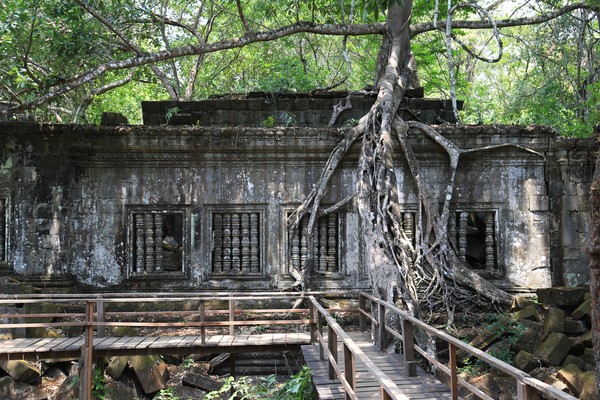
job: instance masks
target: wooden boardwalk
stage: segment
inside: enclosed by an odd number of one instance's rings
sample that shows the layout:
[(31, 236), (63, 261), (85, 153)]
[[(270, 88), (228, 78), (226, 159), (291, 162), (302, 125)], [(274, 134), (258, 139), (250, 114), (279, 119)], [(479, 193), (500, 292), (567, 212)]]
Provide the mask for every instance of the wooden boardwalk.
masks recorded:
[[(416, 377), (405, 377), (403, 362), (401, 355), (380, 352), (372, 343), (370, 335), (360, 332), (347, 332), (351, 338), (378, 367), (395, 382), (401, 392), (405, 394), (407, 399), (452, 399), (450, 389), (430, 375), (418, 368), (418, 373)], [(339, 380), (328, 380), (328, 360), (320, 360), (319, 345), (303, 345), (302, 349), (306, 363), (312, 369), (313, 379), (321, 400), (346, 400), (345, 393)], [(356, 360), (356, 389), (359, 399), (381, 399), (380, 387), (378, 383), (360, 360)], [(338, 364), (344, 366), (343, 352), (339, 352)], [(341, 342), (338, 342), (338, 348), (341, 348)]]
[[(158, 354), (180, 355), (196, 354), (237, 353), (259, 351), (277, 351), (284, 350), (310, 343), (310, 333), (273, 333), (254, 335), (218, 335), (206, 336), (203, 344), (201, 336), (156, 336), (122, 337), (105, 337), (93, 339), (93, 349), (94, 355), (99, 357), (129, 355)], [(0, 340), (0, 360), (13, 359), (75, 359), (81, 357), (81, 349), (84, 344), (84, 338), (81, 336), (72, 338), (43, 338)]]

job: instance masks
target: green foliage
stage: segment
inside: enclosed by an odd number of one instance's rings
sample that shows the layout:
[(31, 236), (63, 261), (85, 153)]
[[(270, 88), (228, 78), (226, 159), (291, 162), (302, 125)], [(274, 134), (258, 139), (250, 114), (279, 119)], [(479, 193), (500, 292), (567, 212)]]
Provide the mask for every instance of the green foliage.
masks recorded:
[(177, 107), (173, 107), (171, 108), (170, 108), (166, 111), (165, 116), (166, 122), (168, 123), (172, 120), (173, 116), (180, 112), (180, 109)]
[(310, 368), (306, 366), (303, 366), (299, 373), (295, 375), (280, 388), (279, 393), (280, 399), (285, 400), (316, 400), (318, 397), (317, 393), (312, 381), (312, 374)]
[(94, 370), (93, 380), (92, 387), (92, 394), (95, 398), (99, 400), (103, 400), (107, 399), (107, 394), (106, 379), (104, 373), (104, 369), (97, 366)]
[(188, 370), (194, 366), (195, 362), (193, 358), (185, 358), (183, 361), (183, 365), (182, 365), (184, 370)]
[(161, 389), (154, 397), (153, 400), (180, 400), (180, 397), (176, 395), (173, 389), (171, 388)]
[(261, 125), (266, 128), (271, 128), (275, 126), (275, 119), (274, 117), (270, 115), (261, 122)]
[(206, 394), (203, 399), (210, 400), (219, 400), (223, 399), (232, 400), (317, 400), (317, 394), (313, 384), (311, 371), (307, 366), (303, 366), (300, 372), (292, 377), (282, 385), (278, 385), (276, 376), (272, 375), (255, 380), (245, 377), (241, 377), (237, 379), (229, 377), (225, 380), (221, 389)]

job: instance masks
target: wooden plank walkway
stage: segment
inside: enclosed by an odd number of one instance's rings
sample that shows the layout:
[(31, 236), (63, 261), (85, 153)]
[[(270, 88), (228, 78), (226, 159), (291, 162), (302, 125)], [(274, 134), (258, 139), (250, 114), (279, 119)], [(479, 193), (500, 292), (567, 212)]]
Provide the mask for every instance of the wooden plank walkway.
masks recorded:
[[(196, 354), (236, 353), (258, 351), (278, 351), (310, 343), (310, 333), (273, 333), (254, 335), (218, 335), (206, 336), (204, 345), (200, 336), (159, 336), (113, 337), (93, 338), (94, 356), (100, 357), (126, 355), (161, 354), (183, 355)], [(13, 359), (71, 359), (80, 357), (84, 339), (82, 336), (71, 338), (43, 338), (0, 340), (0, 360)]]
[[(450, 389), (432, 376), (417, 368), (418, 373), (416, 377), (407, 378), (404, 374), (403, 358), (397, 354), (390, 354), (381, 352), (373, 345), (370, 337), (367, 333), (357, 332), (346, 332), (352, 339), (377, 366), (396, 383), (401, 392), (407, 395), (407, 399), (452, 399)], [(345, 400), (345, 393), (339, 380), (328, 380), (328, 360), (320, 360), (319, 351), (319, 345), (303, 345), (302, 349), (306, 363), (311, 368), (314, 382), (321, 400)], [(364, 364), (356, 359), (356, 386), (357, 394), (360, 399), (382, 399), (378, 383), (367, 370)], [(339, 351), (338, 365), (344, 366), (343, 351)], [(338, 349), (342, 349), (342, 344), (338, 341)]]

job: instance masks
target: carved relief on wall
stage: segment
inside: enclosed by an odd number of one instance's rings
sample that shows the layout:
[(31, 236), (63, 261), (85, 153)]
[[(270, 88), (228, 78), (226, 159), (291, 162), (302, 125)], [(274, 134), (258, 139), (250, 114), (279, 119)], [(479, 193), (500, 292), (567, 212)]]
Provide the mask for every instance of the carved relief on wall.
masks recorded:
[(130, 275), (137, 276), (178, 272), (184, 272), (184, 264), (185, 212), (181, 210), (166, 210), (147, 208), (130, 210), (130, 225), (129, 229), (130, 235)]
[(263, 252), (261, 240), (262, 228), (262, 220), (261, 213), (257, 211), (249, 212), (211, 212), (211, 235), (212, 241), (211, 252), (211, 273), (216, 274), (263, 274), (261, 256)]
[(291, 241), (289, 262), (291, 267), (297, 270), (304, 269), (309, 250), (309, 245), (308, 240), (312, 240), (314, 259), (313, 276), (327, 276), (341, 272), (339, 247), (340, 243), (340, 222), (338, 213), (331, 213), (317, 219), (313, 233), (312, 238), (308, 239), (307, 235), (308, 215), (301, 220), (299, 228), (289, 240)]

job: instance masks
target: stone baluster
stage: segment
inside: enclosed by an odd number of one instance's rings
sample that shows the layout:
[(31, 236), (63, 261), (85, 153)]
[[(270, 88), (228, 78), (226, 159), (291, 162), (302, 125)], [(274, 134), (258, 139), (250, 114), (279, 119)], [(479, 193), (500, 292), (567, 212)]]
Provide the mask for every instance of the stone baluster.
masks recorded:
[(154, 219), (152, 213), (145, 213), (144, 216), (145, 243), (145, 271), (151, 273), (155, 271), (155, 261), (154, 254), (155, 256), (154, 241)]
[(163, 242), (163, 215), (157, 212), (154, 216), (155, 239), (154, 243), (155, 247), (154, 249), (155, 253), (155, 270), (160, 271), (162, 267), (163, 253), (162, 240)]
[(487, 272), (493, 273), (495, 269), (494, 245), (495, 241), (494, 234), (494, 211), (489, 211), (485, 213), (485, 242), (486, 264), (485, 262)]
[(136, 251), (135, 264), (135, 273), (139, 274), (144, 272), (145, 268), (145, 240), (144, 231), (145, 233), (144, 224), (144, 214), (138, 213), (134, 214)]
[(241, 215), (241, 267), (242, 271), (246, 272), (250, 272), (250, 229), (249, 214), (245, 213)]
[(301, 246), (301, 251), (300, 264), (302, 270), (306, 267), (306, 263), (308, 256), (308, 245), (307, 236), (308, 234), (307, 225), (306, 221), (302, 221), (305, 222), (302, 224), (301, 231), (301, 238), (300, 242)]
[(0, 199), (0, 262), (6, 261), (6, 231), (7, 233), (6, 224), (6, 212), (5, 199)]
[(318, 263), (319, 267), (319, 271), (322, 273), (327, 271), (327, 261), (328, 257), (327, 246), (328, 241), (327, 232), (327, 220), (324, 218), (320, 218), (318, 223), (319, 237), (319, 247), (320, 247)]
[(232, 253), (231, 248), (232, 243), (231, 236), (231, 215), (226, 213), (227, 214), (223, 214), (223, 272), (227, 273), (231, 272), (232, 266), (232, 261), (231, 257)]
[(251, 213), (250, 216), (250, 271), (256, 273), (260, 272), (259, 246), (259, 221), (257, 213)]
[(457, 244), (456, 239), (457, 234), (456, 227), (456, 212), (452, 211), (449, 212), (448, 230), (448, 234), (450, 242), (456, 247)]
[(318, 227), (318, 223), (313, 232), (312, 238), (313, 244), (312, 242), (313, 256), (313, 268), (315, 273), (319, 273), (319, 269), (320, 263), (319, 265), (320, 244)]
[(467, 235), (468, 213), (466, 212), (460, 212), (459, 226), (458, 251), (460, 262), (466, 262), (467, 242)]
[(235, 273), (240, 270), (241, 262), (241, 252), (240, 229), (240, 216), (238, 213), (234, 213), (231, 218), (232, 227), (231, 231), (232, 265), (232, 269)]
[(413, 213), (411, 212), (405, 212), (403, 216), (403, 222), (402, 227), (404, 231), (407, 238), (412, 242), (414, 241), (414, 222)]
[(214, 214), (213, 219), (213, 267), (212, 271), (216, 273), (223, 272), (223, 223), (221, 214)]
[(327, 224), (328, 222), (328, 229), (327, 248), (328, 252), (327, 265), (327, 271), (332, 272), (337, 270), (337, 214), (332, 213), (328, 215)]
[(300, 239), (298, 233), (298, 229), (295, 229), (291, 239), (291, 262), (292, 268), (296, 270), (300, 270)]

